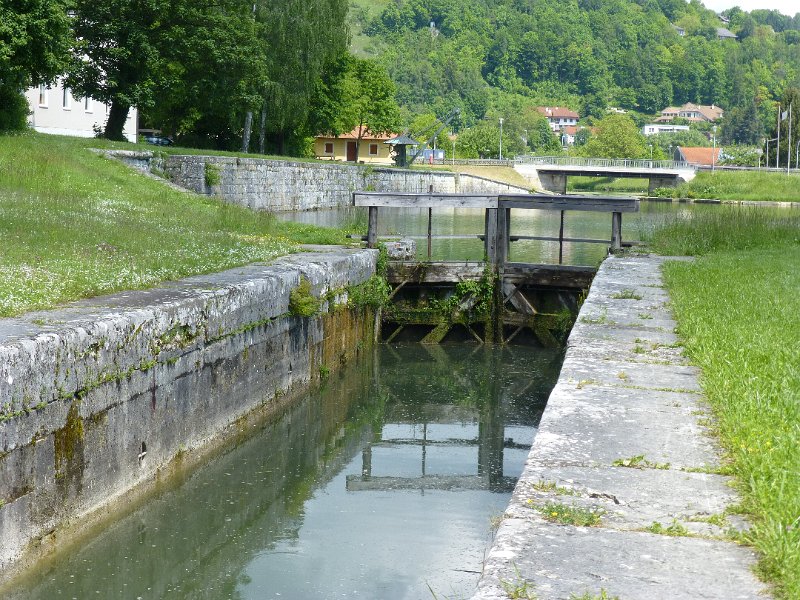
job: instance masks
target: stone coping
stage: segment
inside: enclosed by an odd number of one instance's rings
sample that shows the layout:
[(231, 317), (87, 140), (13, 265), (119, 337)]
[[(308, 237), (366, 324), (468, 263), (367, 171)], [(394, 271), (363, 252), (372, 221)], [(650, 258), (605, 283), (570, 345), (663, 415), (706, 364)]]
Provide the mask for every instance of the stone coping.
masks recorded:
[[(525, 467), (487, 557), (474, 600), (507, 599), (527, 588), (538, 599), (599, 598), (602, 590), (619, 600), (764, 598), (769, 596), (752, 571), (756, 558), (754, 551), (731, 542), (717, 518), (737, 499), (728, 478), (716, 473), (721, 454), (703, 424), (710, 416), (698, 386), (698, 372), (681, 354), (661, 275), (662, 257), (609, 257), (599, 269), (570, 336), (561, 375), (552, 392)], [(600, 514), (599, 524), (593, 527), (561, 524), (565, 508)], [(677, 537), (652, 532), (654, 522), (665, 529), (678, 523), (684, 528)], [(747, 524), (728, 516), (728, 526), (743, 528)]]

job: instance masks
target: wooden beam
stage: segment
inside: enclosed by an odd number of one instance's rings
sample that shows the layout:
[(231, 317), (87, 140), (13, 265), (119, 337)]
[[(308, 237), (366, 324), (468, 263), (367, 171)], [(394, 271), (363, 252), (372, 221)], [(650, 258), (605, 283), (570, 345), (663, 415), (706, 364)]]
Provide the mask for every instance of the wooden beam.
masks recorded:
[(377, 248), (377, 230), (378, 226), (377, 222), (378, 216), (378, 208), (374, 206), (370, 206), (368, 210), (368, 223), (367, 246), (369, 248)]
[(550, 210), (564, 210), (610, 212), (639, 212), (639, 201), (635, 198), (630, 198), (599, 196), (571, 195), (519, 194), (517, 195), (502, 195), (498, 196), (499, 207), (504, 208)]
[(622, 216), (620, 212), (614, 211), (612, 214), (612, 228), (611, 251), (620, 251), (622, 246)]
[(497, 195), (488, 195), (444, 194), (440, 193), (428, 194), (392, 192), (388, 193), (368, 192), (353, 192), (353, 205), (363, 207), (425, 208), (496, 208), (498, 203)]

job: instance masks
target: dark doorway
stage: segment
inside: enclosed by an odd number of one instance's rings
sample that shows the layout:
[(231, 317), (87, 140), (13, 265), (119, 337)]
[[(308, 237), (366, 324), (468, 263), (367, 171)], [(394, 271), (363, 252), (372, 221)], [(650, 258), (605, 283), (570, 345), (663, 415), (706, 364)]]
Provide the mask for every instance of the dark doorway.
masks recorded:
[(347, 162), (356, 162), (357, 158), (357, 145), (356, 141), (347, 141)]

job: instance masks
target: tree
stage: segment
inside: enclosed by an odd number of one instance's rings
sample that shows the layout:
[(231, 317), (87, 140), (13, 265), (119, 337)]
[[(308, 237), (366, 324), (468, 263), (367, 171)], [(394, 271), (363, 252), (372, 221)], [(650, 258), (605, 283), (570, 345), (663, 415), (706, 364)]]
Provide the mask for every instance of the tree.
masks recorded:
[(594, 133), (580, 151), (583, 156), (611, 158), (650, 158), (650, 151), (646, 141), (634, 122), (629, 116), (622, 114), (612, 114), (595, 122)]
[(21, 95), (22, 91), (29, 86), (51, 81), (63, 72), (72, 38), (65, 3), (59, 0), (3, 0), (0, 4), (0, 130), (21, 129), (26, 126), (27, 103)]
[[(786, 166), (787, 156), (794, 162), (795, 154), (795, 146), (800, 138), (800, 88), (788, 87), (780, 99), (780, 114), (770, 137), (774, 138), (778, 136), (778, 127), (780, 131), (780, 145), (777, 149), (778, 155), (777, 164)], [(776, 164), (775, 152), (776, 152), (775, 144), (771, 144), (768, 159), (769, 164)], [(791, 141), (788, 139), (791, 130)]]
[(357, 128), (356, 157), (359, 153), (361, 140), (368, 130), (374, 133), (395, 131), (400, 125), (400, 110), (394, 97), (395, 86), (383, 67), (373, 60), (353, 57), (349, 61), (348, 68), (343, 81), (343, 111), (341, 122), (348, 128)]
[(257, 84), (263, 77), (263, 62), (251, 3), (244, 0), (74, 0), (76, 42), (68, 83), (76, 91), (111, 105), (104, 133), (109, 139), (122, 139), (122, 131), (131, 106), (148, 111), (160, 96), (166, 105), (176, 106), (175, 98), (191, 99), (200, 104), (214, 103), (235, 110), (247, 102), (258, 103)]
[(735, 144), (758, 145), (763, 137), (763, 130), (759, 119), (755, 101), (754, 99), (742, 107), (735, 107), (726, 112), (721, 133), (721, 141), (725, 144)]

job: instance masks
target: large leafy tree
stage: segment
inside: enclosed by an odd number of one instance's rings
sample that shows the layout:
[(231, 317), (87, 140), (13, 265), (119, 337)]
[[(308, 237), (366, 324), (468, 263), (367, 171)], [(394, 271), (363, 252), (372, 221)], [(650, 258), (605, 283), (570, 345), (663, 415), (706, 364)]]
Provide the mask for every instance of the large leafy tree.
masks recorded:
[(384, 68), (374, 60), (351, 57), (342, 83), (343, 91), (343, 104), (340, 122), (345, 130), (357, 128), (356, 154), (358, 155), (361, 140), (367, 131), (378, 132), (387, 132), (396, 130), (400, 124), (400, 112), (395, 97), (395, 86)]
[(259, 54), (254, 51), (256, 37), (252, 4), (243, 0), (74, 0), (75, 13), (74, 30), (78, 40), (73, 53), (73, 64), (68, 82), (76, 91), (111, 105), (104, 135), (112, 139), (120, 139), (131, 106), (147, 111), (159, 101), (170, 106), (182, 100), (188, 108), (183, 118), (200, 104), (217, 104), (231, 108), (255, 95), (256, 80), (259, 74)]
[(50, 81), (63, 72), (71, 40), (71, 35), (65, 2), (57, 0), (1, 0), (0, 5), (0, 130), (24, 128), (27, 114), (27, 105), (20, 93), (28, 86)]
[(583, 156), (610, 158), (649, 158), (650, 150), (645, 139), (634, 122), (629, 116), (621, 114), (612, 114), (595, 122), (594, 131), (585, 145), (581, 147), (580, 152)]

